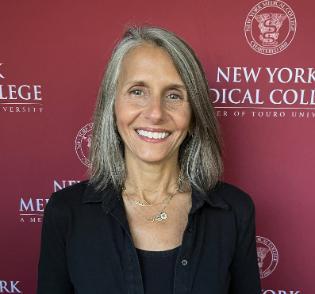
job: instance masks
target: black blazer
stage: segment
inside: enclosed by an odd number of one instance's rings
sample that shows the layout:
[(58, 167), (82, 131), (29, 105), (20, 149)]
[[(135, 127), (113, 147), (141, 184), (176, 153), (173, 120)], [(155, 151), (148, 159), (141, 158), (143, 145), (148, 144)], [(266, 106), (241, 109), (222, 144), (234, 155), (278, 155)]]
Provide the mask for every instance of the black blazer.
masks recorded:
[[(46, 207), (43, 222), (40, 258), (38, 270), (38, 281), (37, 294), (68, 294), (72, 293), (81, 294), (144, 294), (140, 267), (136, 250), (133, 243), (121, 196), (110, 186), (102, 192), (97, 192), (85, 181), (52, 194)], [(176, 261), (173, 294), (261, 294), (255, 238), (255, 210), (253, 202), (247, 194), (234, 186), (221, 182), (211, 191), (203, 195), (193, 188), (192, 193), (192, 206), (180, 249)]]

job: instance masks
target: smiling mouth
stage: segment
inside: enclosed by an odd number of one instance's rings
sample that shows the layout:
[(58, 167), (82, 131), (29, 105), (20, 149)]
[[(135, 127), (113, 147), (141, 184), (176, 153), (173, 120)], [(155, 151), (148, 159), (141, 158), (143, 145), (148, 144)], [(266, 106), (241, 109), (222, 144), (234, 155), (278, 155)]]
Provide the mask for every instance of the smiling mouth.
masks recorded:
[(146, 131), (141, 129), (137, 129), (135, 130), (138, 135), (145, 138), (157, 140), (161, 140), (167, 138), (171, 133), (166, 131), (162, 132), (156, 132)]

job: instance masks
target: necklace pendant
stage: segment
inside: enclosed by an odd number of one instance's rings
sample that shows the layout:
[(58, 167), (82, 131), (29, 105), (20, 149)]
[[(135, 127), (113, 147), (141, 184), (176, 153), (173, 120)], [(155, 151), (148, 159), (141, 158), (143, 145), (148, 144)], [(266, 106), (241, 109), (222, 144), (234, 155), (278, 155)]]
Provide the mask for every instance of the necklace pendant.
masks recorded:
[(166, 220), (167, 218), (168, 217), (166, 212), (162, 212), (160, 213), (160, 217), (162, 220)]
[(166, 212), (160, 212), (160, 214), (155, 217), (154, 220), (160, 222), (167, 219), (167, 217), (168, 217)]

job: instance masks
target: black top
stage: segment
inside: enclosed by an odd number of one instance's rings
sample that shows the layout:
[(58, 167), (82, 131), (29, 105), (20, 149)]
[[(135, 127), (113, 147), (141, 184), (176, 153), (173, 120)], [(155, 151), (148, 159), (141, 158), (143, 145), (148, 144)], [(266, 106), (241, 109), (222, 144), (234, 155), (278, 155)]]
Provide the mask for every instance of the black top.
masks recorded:
[(180, 246), (169, 250), (159, 251), (152, 251), (144, 250), (136, 248), (138, 254), (144, 288), (144, 293), (149, 294), (173, 294), (174, 278), (174, 272), (177, 253), (180, 247)]
[[(108, 186), (104, 191), (98, 192), (86, 182), (81, 182), (57, 192), (52, 195), (45, 209), (42, 230), (40, 258), (39, 262), (37, 294), (84, 294), (88, 293), (99, 294), (109, 293), (120, 294), (144, 294), (144, 287), (136, 249), (134, 245), (124, 207), (124, 203), (120, 193), (116, 192), (112, 186)], [(221, 182), (212, 190), (203, 195), (192, 186), (192, 206), (188, 216), (188, 222), (183, 235), (174, 270), (173, 294), (260, 294), (261, 290), (257, 260), (255, 236), (255, 209), (253, 201), (245, 192), (231, 185)]]

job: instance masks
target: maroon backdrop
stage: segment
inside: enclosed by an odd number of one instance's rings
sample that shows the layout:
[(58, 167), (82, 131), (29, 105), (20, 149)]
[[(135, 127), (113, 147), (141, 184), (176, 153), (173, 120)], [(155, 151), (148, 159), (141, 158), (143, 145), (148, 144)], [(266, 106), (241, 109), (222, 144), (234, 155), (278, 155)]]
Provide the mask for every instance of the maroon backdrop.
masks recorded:
[(202, 1), (146, 1), (142, 0), (126, 1), (27, 1), (5, 0), (0, 3), (1, 18), (0, 77), (1, 162), (0, 228), (1, 232), (0, 293), (35, 293), (40, 234), (43, 209), (52, 192), (86, 178), (86, 168), (93, 109), (104, 67), (115, 42), (121, 35), (126, 25), (147, 23), (170, 29), (186, 40), (195, 50), (205, 69), (211, 90), (212, 100), (221, 124), (225, 145), (225, 180), (239, 186), (251, 195), (256, 204), (257, 246), (264, 294), (312, 294), (315, 290), (312, 279), (314, 275), (314, 186), (315, 140), (314, 136), (315, 108), (314, 35), (315, 19), (313, 13), (315, 6), (314, 1)]

